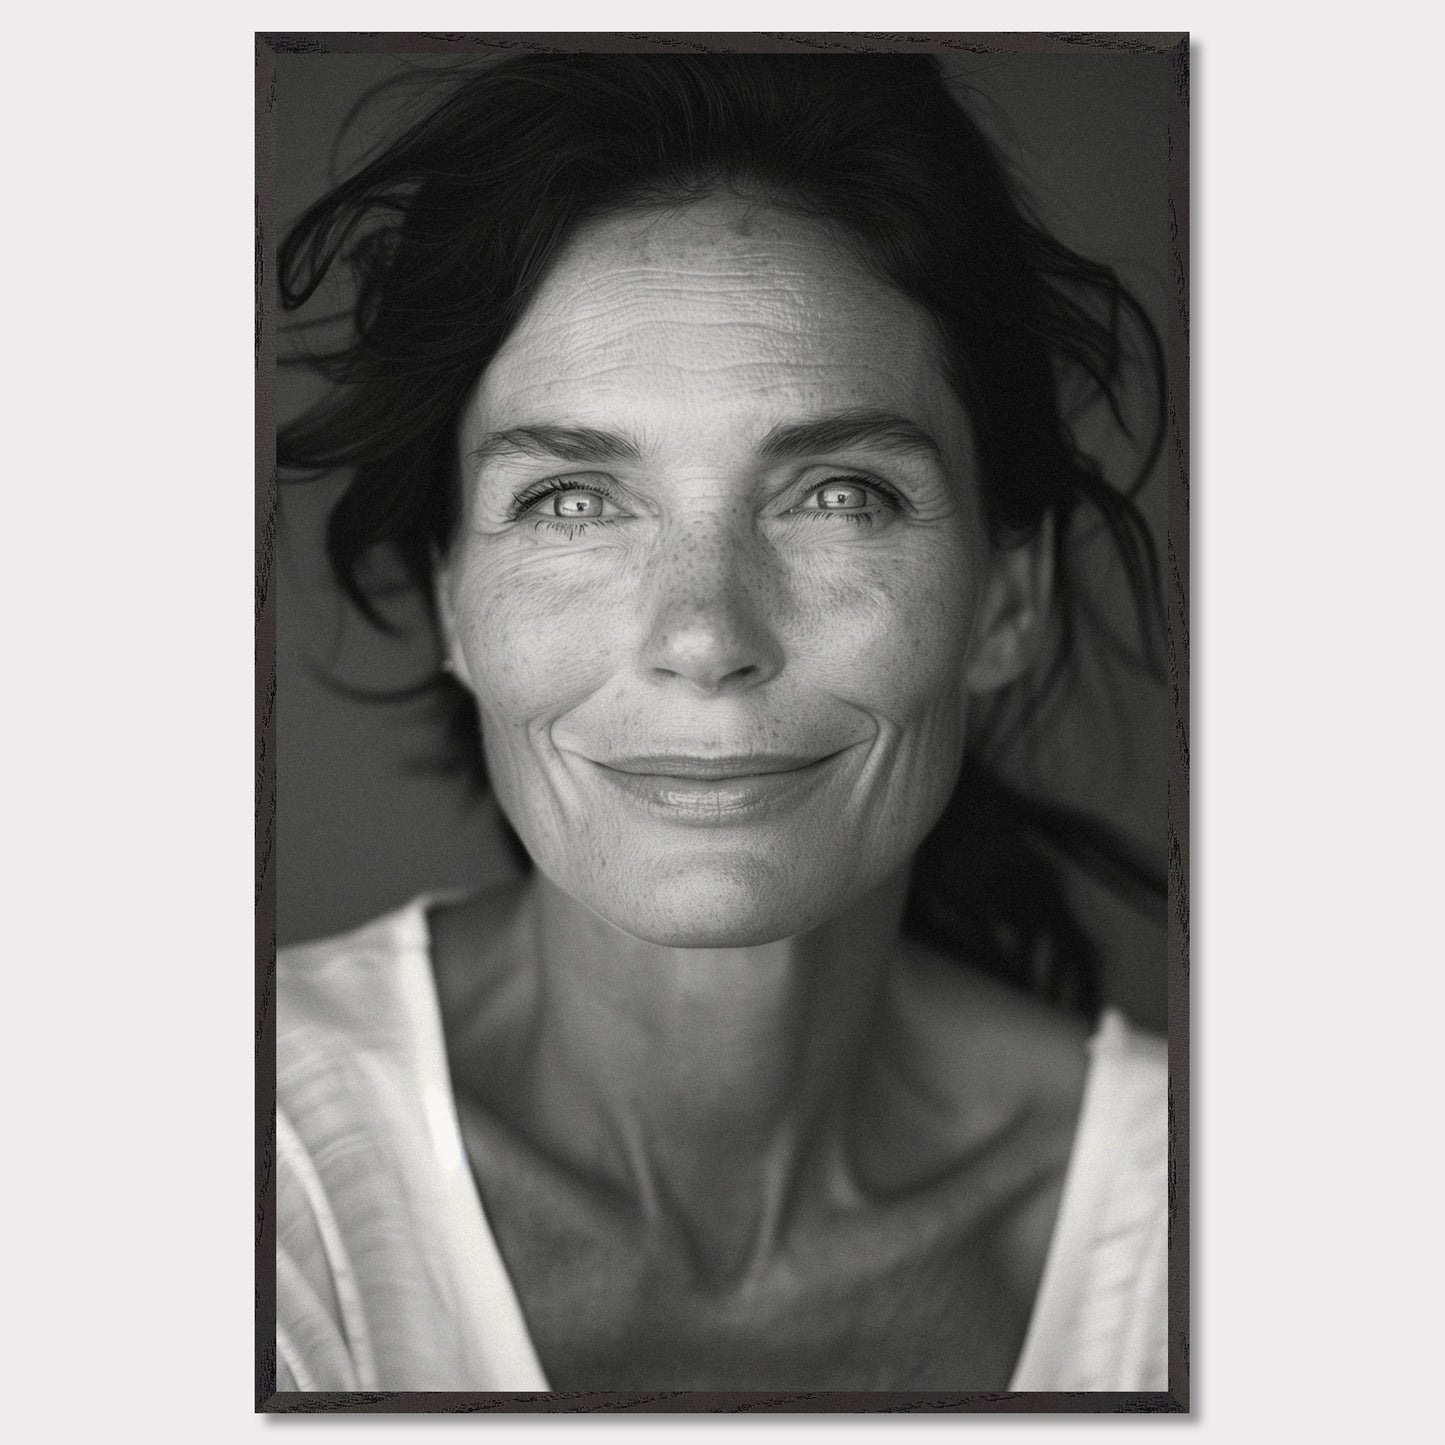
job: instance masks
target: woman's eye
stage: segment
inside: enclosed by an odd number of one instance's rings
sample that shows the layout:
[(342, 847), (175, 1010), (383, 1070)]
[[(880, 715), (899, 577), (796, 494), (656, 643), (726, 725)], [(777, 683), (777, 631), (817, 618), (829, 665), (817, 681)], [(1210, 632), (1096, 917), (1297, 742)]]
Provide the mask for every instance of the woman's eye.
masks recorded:
[(599, 518), (604, 515), (605, 499), (595, 493), (578, 490), (566, 490), (554, 493), (540, 509), (543, 513), (566, 519), (582, 519)]
[(844, 511), (861, 509), (870, 505), (870, 490), (861, 484), (845, 483), (831, 483), (813, 492), (811, 499), (818, 510)]
[(552, 482), (527, 491), (519, 496), (509, 510), (509, 519), (518, 520), (525, 516), (543, 523), (559, 522), (577, 524), (609, 521), (627, 514), (601, 491), (589, 486), (572, 485), (565, 482)]
[(799, 505), (793, 509), (794, 513), (810, 517), (833, 515), (857, 520), (874, 518), (898, 508), (896, 499), (882, 486), (851, 478), (834, 478), (813, 489)]

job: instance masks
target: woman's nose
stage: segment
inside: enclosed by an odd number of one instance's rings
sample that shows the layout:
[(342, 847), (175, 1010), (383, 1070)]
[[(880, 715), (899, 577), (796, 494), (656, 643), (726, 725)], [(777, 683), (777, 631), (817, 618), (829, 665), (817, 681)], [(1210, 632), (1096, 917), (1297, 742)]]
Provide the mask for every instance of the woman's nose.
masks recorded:
[(666, 543), (666, 554), (656, 565), (649, 630), (643, 645), (641, 663), (655, 678), (684, 681), (705, 694), (750, 689), (771, 680), (783, 667), (783, 653), (775, 630), (770, 580), (756, 539), (728, 532), (724, 525), (709, 529), (695, 529)]

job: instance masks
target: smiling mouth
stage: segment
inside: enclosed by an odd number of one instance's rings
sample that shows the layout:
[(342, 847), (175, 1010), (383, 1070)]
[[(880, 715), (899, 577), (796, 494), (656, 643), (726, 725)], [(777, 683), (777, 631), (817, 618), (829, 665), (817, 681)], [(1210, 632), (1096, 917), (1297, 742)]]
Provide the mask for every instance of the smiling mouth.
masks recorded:
[(799, 771), (824, 761), (833, 755), (754, 754), (710, 757), (676, 754), (648, 754), (616, 758), (598, 765), (637, 776), (649, 776), (708, 781), (731, 780)]
[(846, 749), (822, 756), (761, 754), (706, 758), (672, 754), (635, 755), (592, 764), (607, 782), (657, 819), (690, 824), (711, 825), (758, 820), (796, 805), (814, 791)]

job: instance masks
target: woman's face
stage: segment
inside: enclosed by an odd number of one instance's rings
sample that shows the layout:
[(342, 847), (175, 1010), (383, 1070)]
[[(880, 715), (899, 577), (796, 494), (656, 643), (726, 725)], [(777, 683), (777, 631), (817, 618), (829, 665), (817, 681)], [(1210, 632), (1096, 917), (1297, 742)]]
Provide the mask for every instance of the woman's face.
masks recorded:
[(968, 696), (1014, 675), (1040, 604), (1041, 566), (1023, 554), (994, 555), (986, 541), (967, 418), (941, 375), (934, 328), (918, 306), (868, 275), (821, 224), (723, 197), (680, 210), (597, 221), (575, 237), (469, 399), (459, 428), (464, 515), (439, 586), (454, 661), (478, 696), (489, 773), (504, 808), (540, 868), (560, 887), (621, 929), (654, 942), (686, 946), (745, 945), (796, 934), (836, 916), (902, 869), (946, 802), (958, 774)]

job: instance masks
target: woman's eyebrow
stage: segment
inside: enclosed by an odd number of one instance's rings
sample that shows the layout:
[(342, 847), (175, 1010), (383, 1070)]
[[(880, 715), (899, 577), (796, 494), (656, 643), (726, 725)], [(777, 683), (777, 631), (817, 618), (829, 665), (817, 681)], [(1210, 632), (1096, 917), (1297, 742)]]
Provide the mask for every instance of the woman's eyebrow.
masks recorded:
[[(774, 426), (759, 445), (759, 455), (766, 461), (785, 461), (856, 446), (903, 454), (924, 454), (934, 460), (943, 461), (942, 448), (932, 435), (919, 424), (899, 414), (869, 409), (850, 409)], [(592, 427), (554, 424), (528, 424), (488, 433), (465, 457), (473, 465), (500, 455), (516, 455), (579, 463), (643, 461), (641, 446), (628, 435)]]
[(474, 464), (499, 455), (516, 455), (581, 463), (592, 462), (641, 462), (641, 449), (632, 439), (622, 434), (584, 426), (535, 424), (515, 427), (488, 433), (477, 446), (467, 453), (466, 462)]
[(795, 460), (810, 455), (864, 445), (873, 450), (900, 453), (922, 453), (939, 462), (943, 460), (942, 448), (930, 433), (920, 425), (898, 414), (868, 409), (851, 409), (774, 427), (761, 443), (760, 454), (769, 461)]

